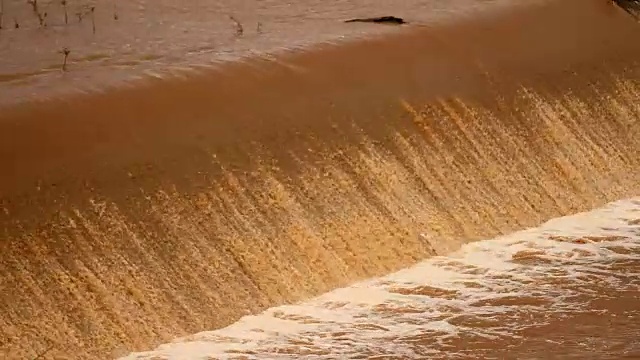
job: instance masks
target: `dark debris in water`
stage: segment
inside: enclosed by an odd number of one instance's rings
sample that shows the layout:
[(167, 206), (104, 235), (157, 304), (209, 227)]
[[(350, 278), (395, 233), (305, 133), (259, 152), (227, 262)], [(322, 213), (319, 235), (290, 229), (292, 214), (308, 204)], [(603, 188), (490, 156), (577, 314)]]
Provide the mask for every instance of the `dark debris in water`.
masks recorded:
[(635, 18), (640, 21), (640, 0), (612, 0), (613, 2), (629, 14)]
[(393, 16), (381, 16), (383, 17), (361, 18), (356, 18), (344, 21), (347, 23), (358, 22), (375, 23), (386, 24), (399, 25), (408, 23), (402, 18), (400, 18)]

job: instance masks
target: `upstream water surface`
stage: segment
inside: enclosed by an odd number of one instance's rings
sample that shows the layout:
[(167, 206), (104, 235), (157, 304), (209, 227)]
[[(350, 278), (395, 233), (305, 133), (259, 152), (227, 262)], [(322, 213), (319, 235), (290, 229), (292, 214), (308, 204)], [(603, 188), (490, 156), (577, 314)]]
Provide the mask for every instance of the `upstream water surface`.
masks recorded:
[[(294, 49), (320, 43), (352, 39), (393, 31), (395, 27), (366, 24), (345, 24), (344, 20), (356, 17), (393, 15), (405, 18), (412, 26), (431, 25), (443, 20), (488, 12), (512, 1), (506, 0), (458, 0), (452, 1), (420, 0), (398, 1), (358, 0), (321, 1), (313, 0), (294, 2), (281, 0), (249, 1), (218, 0), (214, 1), (137, 0), (133, 1), (105, 0), (69, 0), (64, 7), (60, 1), (38, 0), (36, 8), (23, 0), (4, 0), (2, 12), (3, 25), (0, 34), (0, 94), (0, 105), (27, 100), (37, 100), (71, 92), (103, 91), (107, 87), (143, 77), (160, 77), (251, 55), (272, 53), (282, 49)], [(69, 50), (66, 72), (62, 71), (64, 47)], [(540, 0), (526, 0), (530, 3)]]

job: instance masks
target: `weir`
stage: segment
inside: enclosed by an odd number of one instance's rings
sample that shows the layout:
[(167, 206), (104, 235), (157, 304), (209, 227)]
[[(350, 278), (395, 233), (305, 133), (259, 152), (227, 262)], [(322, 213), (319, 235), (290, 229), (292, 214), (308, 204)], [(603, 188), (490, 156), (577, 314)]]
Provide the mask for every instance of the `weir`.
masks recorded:
[(46, 356), (84, 359), (111, 358), (192, 333), (221, 327), (271, 306), (298, 301), (367, 277), (383, 275), (436, 254), (451, 252), (464, 243), (536, 225), (552, 217), (590, 209), (616, 199), (638, 195), (640, 152), (640, 41), (640, 24), (607, 0), (548, 1), (479, 18), (431, 26), (411, 27), (393, 34), (345, 44), (328, 44), (267, 58), (248, 59), (179, 79), (159, 79), (98, 94), (75, 95), (36, 103), (23, 103), (0, 110), (0, 358), (28, 359), (49, 348)]

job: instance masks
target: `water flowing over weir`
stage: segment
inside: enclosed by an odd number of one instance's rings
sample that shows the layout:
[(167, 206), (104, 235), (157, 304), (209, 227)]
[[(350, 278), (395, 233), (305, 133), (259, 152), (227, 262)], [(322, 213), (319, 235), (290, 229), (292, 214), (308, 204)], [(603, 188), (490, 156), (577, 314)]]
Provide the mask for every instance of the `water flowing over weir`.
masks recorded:
[(493, 239), (463, 245), (462, 249), (446, 256), (434, 256), (414, 266), (386, 276), (350, 285), (298, 304), (275, 307), (257, 315), (246, 316), (227, 328), (195, 334), (162, 345), (151, 351), (130, 354), (120, 360), (255, 359), (476, 359), (499, 358), (525, 359), (558, 358), (635, 359), (639, 357), (640, 309), (637, 305), (640, 297), (640, 198), (614, 202), (596, 210), (553, 219), (540, 226)]
[(561, 0), (458, 23), (411, 29), (379, 38), (225, 65), (221, 69), (186, 78), (157, 80), (129, 88), (0, 109), (0, 357), (12, 359), (29, 358), (50, 347), (47, 356), (65, 358), (109, 358), (195, 332), (217, 328), (274, 305), (298, 301), (363, 278), (385, 274), (436, 254), (450, 253), (464, 243), (533, 226), (555, 216), (573, 213), (638, 194), (640, 147), (640, 53), (640, 25), (606, 0)]

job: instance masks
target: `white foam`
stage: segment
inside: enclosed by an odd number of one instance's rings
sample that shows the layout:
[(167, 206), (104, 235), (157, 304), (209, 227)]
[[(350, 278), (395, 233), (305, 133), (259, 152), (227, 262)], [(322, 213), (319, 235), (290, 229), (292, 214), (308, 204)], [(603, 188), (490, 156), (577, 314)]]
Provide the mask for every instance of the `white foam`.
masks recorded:
[[(548, 314), (560, 312), (567, 313), (583, 311), (584, 305), (575, 299), (577, 295), (590, 293), (587, 284), (599, 281), (614, 286), (619, 285), (615, 273), (607, 267), (610, 262), (640, 258), (640, 226), (630, 224), (640, 217), (640, 198), (617, 201), (597, 210), (551, 220), (541, 226), (493, 239), (469, 244), (449, 256), (437, 256), (412, 267), (381, 278), (361, 282), (346, 288), (338, 289), (300, 304), (272, 308), (257, 316), (246, 316), (227, 328), (200, 333), (163, 345), (152, 351), (130, 354), (120, 360), (149, 359), (221, 359), (242, 357), (246, 359), (290, 359), (303, 357), (313, 359), (343, 358), (354, 355), (379, 354), (402, 355), (409, 358), (441, 355), (447, 351), (442, 345), (445, 341), (466, 334), (487, 338), (517, 337), (517, 330), (546, 323)], [(425, 344), (417, 355), (413, 337), (419, 337)], [(527, 313), (537, 314), (522, 321), (521, 316)], [(429, 287), (419, 291), (407, 292), (418, 287)], [(482, 322), (482, 326), (475, 326), (473, 321)], [(623, 248), (631, 251), (614, 251)]]

